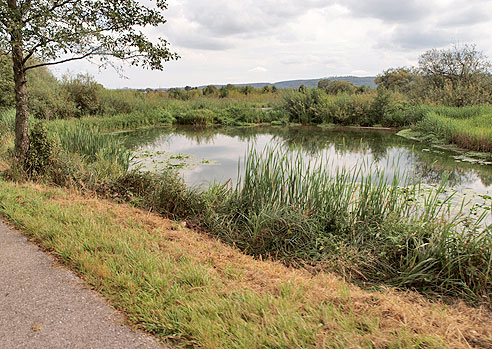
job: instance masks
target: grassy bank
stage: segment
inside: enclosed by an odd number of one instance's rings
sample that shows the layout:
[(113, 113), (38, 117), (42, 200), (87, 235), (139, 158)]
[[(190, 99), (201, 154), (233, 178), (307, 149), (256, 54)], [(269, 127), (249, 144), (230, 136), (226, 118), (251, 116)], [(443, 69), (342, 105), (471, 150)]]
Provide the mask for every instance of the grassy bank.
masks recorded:
[(390, 183), (381, 171), (376, 171), (371, 175), (363, 177), (361, 167), (331, 175), (320, 166), (304, 164), (300, 154), (294, 159), (283, 157), (273, 150), (262, 154), (250, 153), (245, 166), (245, 176), (237, 187), (217, 185), (204, 192), (198, 192), (185, 186), (180, 179), (170, 172), (157, 178), (150, 175), (130, 174), (117, 180), (111, 190), (132, 200), (141, 206), (178, 219), (186, 219), (225, 242), (255, 256), (272, 257), (288, 264), (308, 264), (336, 271), (351, 279), (370, 284), (383, 284), (418, 290), (422, 293), (462, 297), (473, 302), (488, 302), (492, 295), (492, 233), (480, 223), (482, 218), (473, 218), (466, 213), (450, 210), (443, 186), (427, 193), (420, 189), (418, 184), (411, 186), (396, 175)]
[(456, 145), (461, 148), (474, 151), (492, 153), (492, 130), (490, 126), (492, 123), (492, 107), (488, 106), (475, 106), (471, 107), (454, 108), (450, 107), (436, 107), (431, 109), (420, 122), (415, 125), (414, 129), (425, 135), (427, 140), (439, 141)]
[(120, 204), (78, 194), (69, 190), (45, 187), (38, 184), (18, 184), (0, 180), (0, 214), (79, 274), (113, 305), (127, 314), (130, 323), (155, 335), (170, 345), (212, 348), (299, 347), (305, 348), (340, 347), (408, 348), (413, 347), (490, 347), (492, 340), (491, 320), (477, 310), (458, 305), (452, 307), (430, 302), (415, 294), (401, 294), (389, 290), (382, 292), (366, 292), (326, 273), (311, 274), (303, 270), (288, 268), (279, 263), (255, 260), (230, 247), (151, 213)]

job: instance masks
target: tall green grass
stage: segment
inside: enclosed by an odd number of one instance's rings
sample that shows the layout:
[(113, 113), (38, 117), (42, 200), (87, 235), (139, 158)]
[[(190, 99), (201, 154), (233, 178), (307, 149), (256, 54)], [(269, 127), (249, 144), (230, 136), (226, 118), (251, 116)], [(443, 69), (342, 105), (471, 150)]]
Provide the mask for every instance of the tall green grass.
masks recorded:
[(492, 128), (489, 126), (492, 125), (492, 108), (489, 106), (474, 106), (461, 108), (451, 107), (435, 107), (416, 125), (416, 129), (428, 135), (433, 134), (439, 139), (465, 149), (483, 152), (492, 152)]
[(413, 288), (426, 292), (455, 295), (476, 299), (491, 296), (492, 282), (492, 234), (489, 228), (484, 228), (481, 218), (473, 220), (463, 211), (451, 211), (444, 193), (445, 185), (427, 193), (422, 192), (418, 183), (409, 182), (397, 174), (389, 180), (382, 170), (374, 169), (370, 175), (363, 175), (362, 167), (339, 171), (333, 176), (319, 163), (307, 164), (299, 153), (291, 158), (271, 148), (263, 153), (251, 152), (246, 160), (244, 177), (234, 190), (222, 194), (222, 199), (215, 198), (214, 213), (208, 217), (208, 227), (223, 240), (232, 243), (251, 254), (278, 257), (287, 261), (324, 262), (339, 270), (344, 267), (351, 277), (369, 281)]
[(237, 186), (216, 184), (203, 193), (185, 186), (178, 176), (168, 173), (159, 178), (146, 174), (130, 173), (116, 181), (113, 190), (126, 195), (138, 205), (179, 219), (183, 219), (251, 255), (279, 259), (288, 264), (300, 265), (309, 264), (335, 270), (351, 279), (370, 284), (384, 284), (413, 289), (426, 293), (461, 297), (474, 301), (492, 298), (492, 233), (483, 223), (485, 215), (473, 220), (464, 209), (451, 210), (444, 185), (429, 191), (397, 174), (389, 178), (382, 170), (374, 169), (370, 175), (365, 175), (361, 165), (350, 170), (340, 170), (332, 175), (319, 163), (306, 163), (300, 153), (292, 157), (283, 155), (274, 148), (261, 153), (251, 151), (244, 165), (244, 173)]
[(104, 134), (87, 128), (82, 124), (64, 124), (55, 128), (51, 125), (50, 131), (55, 134), (60, 142), (62, 149), (70, 153), (81, 155), (87, 162), (92, 163), (102, 160), (116, 163), (121, 167), (124, 172), (128, 170), (131, 157), (130, 151), (124, 148), (120, 140), (109, 134)]
[(0, 135), (6, 134), (7, 132), (11, 132), (14, 130), (15, 126), (15, 110), (8, 110), (4, 111), (0, 111)]

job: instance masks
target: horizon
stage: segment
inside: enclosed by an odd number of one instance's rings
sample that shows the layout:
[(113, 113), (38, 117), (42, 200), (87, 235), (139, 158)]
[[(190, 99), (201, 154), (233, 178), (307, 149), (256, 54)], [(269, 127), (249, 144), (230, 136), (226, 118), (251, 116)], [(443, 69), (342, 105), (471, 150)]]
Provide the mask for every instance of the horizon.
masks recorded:
[(178, 88), (183, 89), (188, 86), (195, 88), (203, 88), (207, 86), (225, 86), (229, 84), (236, 86), (243, 85), (271, 85), (289, 82), (302, 81), (311, 81), (327, 79), (331, 79), (335, 80), (338, 78), (360, 78), (364, 79), (369, 78), (376, 78), (376, 75), (361, 76), (351, 75), (336, 75), (332, 76), (320, 77), (310, 78), (290, 79), (286, 79), (277, 81), (269, 82), (265, 81), (249, 82), (227, 83), (210, 83), (199, 85), (190, 85), (190, 84), (179, 86), (175, 86), (155, 88), (151, 87), (136, 88), (125, 86), (118, 88), (114, 88), (115, 90), (122, 89), (145, 90), (145, 89), (160, 90), (166, 90), (174, 88)]

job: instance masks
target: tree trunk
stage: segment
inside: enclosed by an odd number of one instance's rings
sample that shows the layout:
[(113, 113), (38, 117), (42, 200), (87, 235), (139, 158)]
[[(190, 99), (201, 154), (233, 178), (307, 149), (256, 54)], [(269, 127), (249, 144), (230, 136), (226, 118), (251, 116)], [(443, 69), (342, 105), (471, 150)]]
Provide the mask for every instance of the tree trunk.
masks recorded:
[(27, 83), (24, 59), (22, 29), (22, 16), (15, 0), (9, 0), (8, 4), (14, 15), (11, 19), (11, 40), (14, 80), (15, 84), (16, 115), (15, 130), (15, 148), (14, 150), (15, 160), (18, 164), (22, 164), (26, 157), (29, 147), (28, 121), (27, 102)]
[(17, 163), (21, 163), (25, 160), (29, 147), (28, 123), (27, 100), (26, 72), (23, 69), (14, 73), (15, 88), (16, 108), (15, 131), (15, 160)]
[(23, 163), (26, 157), (29, 147), (28, 122), (27, 99), (26, 73), (23, 66), (17, 68), (14, 61), (14, 73), (15, 89), (16, 109), (15, 132), (15, 161), (18, 163)]

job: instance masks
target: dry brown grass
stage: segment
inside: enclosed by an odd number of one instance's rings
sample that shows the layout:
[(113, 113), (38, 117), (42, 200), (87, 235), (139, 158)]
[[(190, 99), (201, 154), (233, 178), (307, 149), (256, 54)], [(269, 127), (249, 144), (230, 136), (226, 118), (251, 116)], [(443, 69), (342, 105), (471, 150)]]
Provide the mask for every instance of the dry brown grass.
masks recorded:
[[(304, 306), (315, 306), (327, 303), (335, 304), (341, 313), (360, 319), (362, 324), (368, 318), (379, 319), (378, 329), (370, 334), (370, 341), (376, 347), (387, 347), (397, 333), (404, 331), (410, 335), (421, 335), (442, 338), (450, 348), (473, 347), (492, 348), (492, 315), (486, 308), (472, 308), (461, 302), (450, 305), (437, 301), (431, 301), (414, 292), (402, 292), (392, 289), (371, 292), (347, 283), (334, 274), (322, 272), (313, 274), (304, 269), (289, 268), (278, 262), (257, 260), (217, 240), (183, 227), (179, 222), (171, 221), (155, 214), (131, 207), (90, 196), (83, 196), (74, 191), (59, 191), (52, 199), (65, 206), (79, 204), (93, 212), (112, 212), (115, 226), (142, 227), (152, 238), (147, 242), (154, 243), (153, 248), (166, 255), (172, 255), (175, 259), (185, 256), (210, 269), (210, 273), (221, 280), (226, 286), (224, 293), (229, 289), (247, 289), (259, 294), (280, 294), (282, 285), (291, 283), (304, 291), (300, 300)], [(339, 330), (340, 325), (334, 322), (325, 324), (318, 330), (319, 347), (328, 346), (333, 333)], [(29, 184), (39, 191), (47, 191), (44, 186)], [(101, 269), (101, 277), (107, 276), (108, 272)], [(155, 236), (159, 237), (157, 246), (155, 246)], [(358, 341), (354, 338), (352, 342), (355, 346)], [(142, 236), (143, 244), (147, 236)]]

